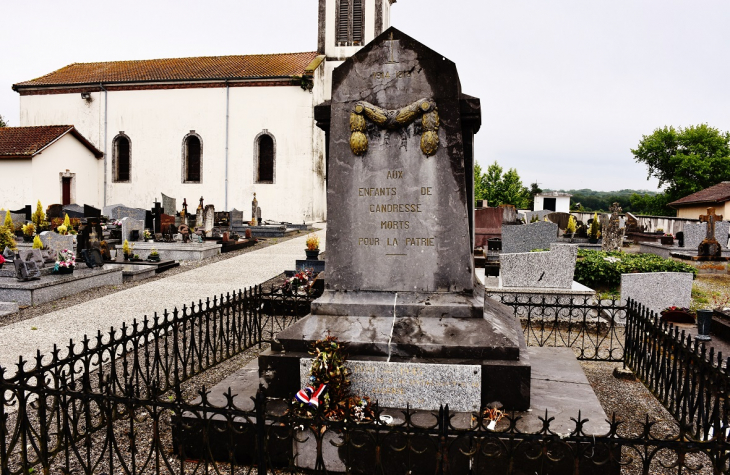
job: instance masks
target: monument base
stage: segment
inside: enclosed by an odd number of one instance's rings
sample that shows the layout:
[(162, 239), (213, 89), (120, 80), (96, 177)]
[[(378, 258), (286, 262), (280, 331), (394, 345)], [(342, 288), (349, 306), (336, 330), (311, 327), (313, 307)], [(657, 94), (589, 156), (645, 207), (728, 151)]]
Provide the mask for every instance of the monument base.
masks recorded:
[[(530, 398), (529, 411), (515, 412), (517, 429), (526, 433), (536, 433), (543, 429), (543, 420), (546, 411), (551, 419), (550, 430), (559, 433), (571, 433), (575, 428), (575, 422), (570, 418), (576, 418), (580, 410), (581, 419), (589, 420), (582, 428), (586, 435), (607, 433), (610, 429), (606, 415), (571, 349), (530, 347), (525, 350), (533, 369), (529, 378)], [(172, 433), (176, 452), (183, 448), (188, 457), (200, 459), (211, 456), (222, 462), (229, 460), (229, 448), (240, 464), (252, 464), (255, 460), (255, 430), (242, 430), (238, 426), (235, 436), (230, 435), (231, 423), (222, 416), (214, 416), (208, 421), (201, 414), (183, 413), (182, 422)], [(226, 393), (236, 394), (235, 405), (248, 412), (254, 409), (253, 400), (260, 381), (258, 363), (254, 361), (212, 388), (206, 399), (213, 405), (224, 406), (228, 403)], [(304, 433), (296, 433), (296, 439), (272, 437), (268, 443), (273, 466), (284, 467), (294, 458), (300, 468), (313, 468), (316, 460), (317, 438), (306, 428)], [(353, 464), (359, 460), (373, 460), (372, 447), (350, 448), (350, 452), (341, 452), (328, 440), (341, 444), (339, 437), (334, 431), (328, 431), (322, 444), (324, 462), (329, 474), (345, 472), (343, 454), (348, 453)], [(294, 393), (290, 392), (280, 398), (269, 398), (266, 411), (274, 417), (283, 415)], [(457, 430), (472, 427), (472, 411), (452, 411), (451, 426)], [(415, 411), (411, 418), (414, 424), (429, 426), (435, 422), (434, 411)], [(403, 407), (389, 408), (381, 405), (384, 414), (393, 417), (392, 425), (396, 426), (404, 423)], [(515, 457), (514, 462), (516, 472), (533, 473), (528, 469), (531, 462), (528, 457)], [(466, 473), (469, 466), (461, 467), (461, 462), (469, 464), (467, 458), (451, 460), (453, 473)], [(432, 466), (431, 454), (423, 454), (423, 470), (413, 473), (427, 473)], [(289, 356), (296, 361), (290, 378), (299, 383), (299, 357)], [(599, 467), (591, 466), (591, 473), (617, 473), (607, 466), (603, 472)], [(565, 466), (563, 470), (556, 468), (555, 473), (573, 473), (574, 466)], [(235, 420), (243, 425), (256, 424), (255, 419)], [(394, 461), (398, 454), (389, 454), (388, 459)], [(455, 395), (449, 399), (454, 401), (459, 397)], [(267, 395), (274, 388), (268, 386)], [(388, 387), (397, 388), (397, 383)]]

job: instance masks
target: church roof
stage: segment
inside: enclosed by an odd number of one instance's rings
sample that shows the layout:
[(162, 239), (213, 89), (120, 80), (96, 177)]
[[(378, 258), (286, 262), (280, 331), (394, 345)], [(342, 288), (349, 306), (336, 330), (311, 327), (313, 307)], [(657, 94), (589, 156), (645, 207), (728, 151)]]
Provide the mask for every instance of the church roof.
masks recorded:
[(0, 158), (31, 158), (40, 153), (66, 134), (70, 133), (92, 152), (98, 158), (103, 157), (103, 153), (95, 147), (82, 135), (77, 130), (73, 125), (52, 125), (50, 126), (14, 127), (6, 127), (0, 128)]
[(25, 87), (62, 86), (87, 84), (180, 81), (238, 79), (259, 79), (288, 77), (304, 74), (311, 62), (319, 55), (315, 52), (225, 56), (178, 58), (88, 63), (75, 63), (35, 79), (18, 83), (13, 85), (14, 90)]
[(725, 181), (692, 194), (670, 203), (668, 205), (673, 207), (706, 203), (722, 203), (730, 200), (730, 181)]

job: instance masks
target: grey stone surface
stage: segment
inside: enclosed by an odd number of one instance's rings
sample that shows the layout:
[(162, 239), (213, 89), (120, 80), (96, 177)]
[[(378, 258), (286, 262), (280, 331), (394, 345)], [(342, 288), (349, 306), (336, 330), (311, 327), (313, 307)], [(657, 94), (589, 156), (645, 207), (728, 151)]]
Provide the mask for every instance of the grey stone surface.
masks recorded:
[[(136, 242), (134, 248), (134, 253), (139, 255), (143, 258), (149, 254), (153, 248), (157, 249), (162, 260), (188, 261), (199, 261), (220, 254), (222, 245), (209, 241), (201, 243), (184, 243), (178, 242), (172, 243), (154, 242), (150, 243), (146, 242)], [(117, 245), (116, 248), (120, 254), (123, 245)]]
[(73, 250), (74, 235), (62, 235), (52, 231), (45, 231), (40, 234), (41, 243), (42, 242), (44, 247), (55, 251), (59, 251), (67, 249), (69, 250)]
[[(26, 220), (25, 219), (25, 214), (18, 214), (10, 212), (12, 222), (15, 227), (17, 227), (20, 225), (25, 224)], [(0, 227), (4, 223), (5, 219), (5, 215), (9, 212), (4, 210), (0, 210)]]
[(123, 280), (124, 282), (144, 280), (155, 276), (156, 272), (156, 266), (129, 264), (120, 263), (116, 264), (112, 264), (106, 263), (104, 267), (107, 268), (118, 268), (123, 270)]
[(243, 212), (238, 210), (234, 208), (230, 213), (230, 223), (231, 227), (241, 227), (243, 224)]
[[(684, 243), (687, 250), (696, 250), (707, 235), (707, 229), (708, 223), (701, 223), (686, 223), (683, 228), (685, 239)], [(728, 250), (728, 239), (730, 231), (730, 221), (717, 221), (715, 224), (715, 237), (723, 250)]]
[[(468, 208), (459, 102), (460, 96), (459, 79), (455, 64), (392, 27), (377, 40), (364, 47), (333, 73), (327, 201), (328, 206), (329, 246), (327, 285), (332, 290), (367, 290), (401, 292), (471, 291), (473, 287), (473, 262), (471, 254)], [(365, 102), (387, 110), (398, 110), (426, 98), (436, 104), (440, 121), (438, 136), (439, 144), (433, 156), (426, 156), (421, 147), (423, 132), (415, 124), (421, 124), (421, 118), (404, 126), (379, 127), (368, 118), (367, 152), (358, 157), (351, 148), (351, 115), (359, 103)]]
[[(381, 407), (402, 408), (409, 404), (413, 409), (438, 410), (441, 405), (449, 404), (450, 409), (461, 412), (478, 411), (481, 405), (481, 366), (477, 365), (401, 363), (374, 361), (361, 361), (349, 360), (346, 365), (351, 371), (351, 390), (352, 394), (370, 397), (373, 401), (377, 400)], [(300, 363), (300, 382), (303, 388), (308, 384), (312, 358), (301, 358)]]
[(542, 222), (544, 221), (545, 217), (554, 212), (550, 210), (540, 210), (536, 211), (527, 211), (523, 213), (520, 213), (526, 224), (530, 224), (533, 216), (537, 216), (539, 221)]
[(121, 220), (126, 217), (142, 221), (144, 226), (144, 224), (146, 217), (146, 210), (138, 208), (130, 208), (123, 206), (117, 206), (112, 208), (110, 218), (117, 220)]
[(40, 249), (19, 249), (20, 258), (25, 261), (32, 260), (36, 262), (39, 269), (45, 266), (45, 262)]
[(551, 222), (540, 221), (535, 223), (523, 225), (502, 225), (502, 253), (520, 253), (529, 252), (534, 249), (550, 249), (550, 244), (558, 240), (558, 225)]
[(570, 289), (573, 282), (578, 245), (551, 243), (550, 251), (517, 253), (502, 253), (500, 257), (500, 275), (503, 287), (551, 288), (562, 289)]
[(122, 244), (126, 240), (132, 242), (131, 236), (133, 231), (135, 230), (139, 231), (139, 239), (143, 241), (143, 235), (145, 222), (143, 218), (143, 220), (138, 220), (130, 217), (126, 217), (121, 219), (121, 236)]
[(210, 236), (211, 231), (213, 230), (215, 218), (215, 209), (214, 205), (206, 205), (204, 211), (204, 231), (206, 236)]
[(17, 302), (0, 302), (0, 316), (2, 316), (17, 312), (18, 312), (19, 308)]
[(164, 213), (170, 215), (174, 216), (177, 214), (176, 199), (168, 196), (162, 193), (162, 206), (164, 210)]
[(689, 273), (665, 272), (655, 273), (634, 273), (621, 275), (621, 299), (624, 304), (629, 297), (640, 303), (657, 314), (664, 309), (670, 306), (675, 306), (689, 308), (691, 301), (691, 294), (693, 279), (693, 275)]
[(110, 218), (115, 219), (117, 218), (113, 218), (114, 211), (115, 209), (120, 207), (124, 207), (124, 205), (122, 204), (111, 204), (113, 205), (106, 206), (102, 208), (102, 215), (107, 217)]
[(63, 206), (61, 216), (65, 217), (66, 214), (71, 218), (81, 218), (85, 217), (84, 210), (83, 206), (76, 204), (71, 204)]
[(56, 300), (83, 291), (101, 286), (121, 284), (123, 280), (122, 269), (111, 269), (99, 268), (89, 269), (78, 266), (72, 275), (54, 275), (44, 276), (39, 280), (24, 282), (18, 282), (13, 279), (0, 279), (0, 301), (13, 301), (22, 306), (37, 305)]
[(607, 218), (605, 223), (602, 228), (602, 251), (616, 251), (621, 249), (623, 241), (625, 229), (621, 223), (621, 219), (619, 215), (622, 210), (618, 203), (614, 202), (610, 208), (611, 214)]

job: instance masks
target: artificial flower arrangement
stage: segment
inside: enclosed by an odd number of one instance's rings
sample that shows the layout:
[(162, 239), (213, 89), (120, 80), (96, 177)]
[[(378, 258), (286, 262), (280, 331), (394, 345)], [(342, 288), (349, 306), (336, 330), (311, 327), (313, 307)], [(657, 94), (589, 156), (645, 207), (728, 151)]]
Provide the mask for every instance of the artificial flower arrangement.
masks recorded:
[(33, 223), (30, 223), (22, 225), (22, 230), (24, 235), (28, 237), (31, 237), (35, 235), (35, 226)]
[(674, 323), (694, 323), (696, 319), (696, 314), (693, 310), (683, 307), (671, 306), (666, 308), (660, 312), (662, 321), (666, 321)]
[(0, 255), (0, 267), (1, 269), (4, 263), (5, 263), (5, 259), (2, 255), (1, 253)]
[(308, 235), (306, 242), (307, 250), (315, 250), (319, 249), (319, 237), (315, 234), (313, 233)]
[(56, 262), (52, 272), (55, 273), (69, 273), (74, 271), (75, 265), (76, 260), (73, 251), (66, 249), (58, 252)]
[(145, 240), (149, 240), (153, 239), (153, 236), (149, 230), (145, 229), (144, 232), (144, 238)]
[(293, 295), (298, 294), (307, 295), (311, 287), (311, 282), (314, 276), (312, 269), (307, 269), (299, 272), (286, 280), (282, 287), (283, 294)]
[(57, 232), (62, 235), (67, 235), (68, 233), (68, 229), (65, 225), (61, 225), (56, 228), (56, 230)]
[(310, 412), (321, 410), (325, 418), (333, 420), (346, 420), (348, 414), (355, 422), (371, 421), (375, 419), (375, 412), (369, 398), (365, 397), (353, 396), (350, 392), (350, 378), (351, 372), (346, 366), (347, 357), (344, 346), (334, 337), (329, 335), (324, 339), (314, 342), (309, 352), (313, 357), (310, 372), (309, 386), (302, 389), (294, 396), (294, 411), (300, 415), (305, 415)]

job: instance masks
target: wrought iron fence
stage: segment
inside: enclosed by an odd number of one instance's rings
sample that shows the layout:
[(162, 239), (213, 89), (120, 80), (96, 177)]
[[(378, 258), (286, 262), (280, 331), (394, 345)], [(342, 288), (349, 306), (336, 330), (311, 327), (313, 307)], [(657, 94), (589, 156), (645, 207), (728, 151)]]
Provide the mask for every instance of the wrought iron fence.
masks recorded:
[(660, 320), (655, 314), (636, 302), (629, 300), (625, 350), (626, 365), (630, 367), (682, 426), (696, 438), (706, 439), (721, 432), (723, 437), (727, 437), (730, 409), (730, 374), (728, 369), (730, 358), (725, 361), (721, 352), (715, 354), (714, 348), (707, 349), (702, 342), (693, 340), (685, 331)]
[(65, 355), (56, 347), (48, 357), (38, 354), (31, 369), (22, 359), (13, 374), (0, 367), (0, 474), (59, 473), (267, 473), (269, 469), (284, 473), (509, 473), (618, 473), (627, 467), (637, 473), (684, 473), (702, 468), (713, 473), (729, 473), (727, 432), (727, 370), (721, 367), (721, 356), (710, 355), (633, 303), (622, 307), (617, 302), (501, 297), (522, 321), (528, 345), (572, 347), (581, 360), (621, 361), (625, 353), (627, 362), (681, 423), (659, 428), (655, 422), (610, 420), (606, 434), (595, 435), (585, 431), (587, 420), (576, 414), (571, 428), (559, 427), (547, 412), (538, 431), (525, 430), (517, 416), (506, 416), (492, 431), (481, 414), (458, 415), (445, 408), (436, 413), (405, 411), (390, 425), (375, 421), (358, 422), (352, 413), (340, 421), (324, 420), (319, 413), (305, 418), (281, 404), (267, 403), (261, 391), (253, 402), (229, 393), (226, 406), (218, 407), (208, 402), (204, 388), (197, 403), (186, 402), (181, 385), (195, 376), (237, 354), (273, 339), (276, 333), (307, 312), (311, 297), (264, 290), (258, 287), (188, 306), (67, 345)]
[(491, 295), (497, 300), (513, 309), (514, 315), (520, 319), (527, 346), (571, 347), (579, 360), (605, 361), (618, 362), (623, 361), (624, 353), (624, 338), (626, 318), (626, 306), (617, 300), (600, 300), (591, 296), (579, 297), (573, 296), (500, 293)]

